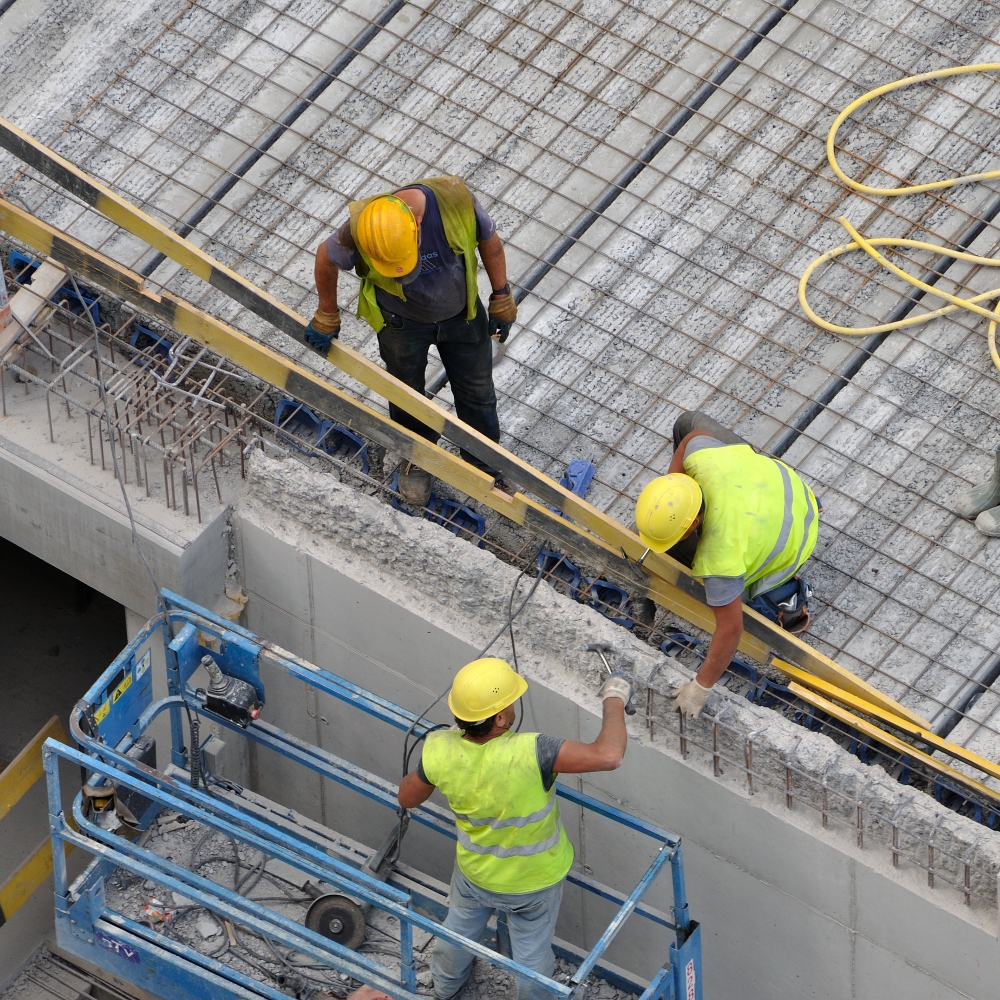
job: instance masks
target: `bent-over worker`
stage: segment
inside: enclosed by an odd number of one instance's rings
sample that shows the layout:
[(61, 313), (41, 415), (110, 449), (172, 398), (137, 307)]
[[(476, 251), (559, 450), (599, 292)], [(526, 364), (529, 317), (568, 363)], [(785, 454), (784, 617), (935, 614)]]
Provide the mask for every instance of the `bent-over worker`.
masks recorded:
[[(483, 658), (466, 665), (456, 675), (447, 700), (458, 728), (429, 733), (419, 766), (402, 780), (397, 798), (403, 808), (415, 808), (439, 788), (455, 813), (458, 836), (456, 863), (451, 883), (448, 914), (443, 926), (478, 942), (493, 911), (506, 913), (513, 959), (545, 976), (553, 975), (554, 958), (551, 946), (565, 881), (575, 853), (561, 822), (554, 786), (556, 774), (614, 770), (621, 764), (627, 744), (624, 709), (632, 694), (632, 684), (619, 672), (608, 678), (602, 688), (603, 724), (596, 741), (588, 744), (535, 733), (512, 733), (517, 703), (528, 684), (503, 659)], [(460, 991), (473, 966), (473, 955), (440, 938), (436, 941), (431, 966), (435, 995), (445, 1000)], [(517, 985), (519, 1000), (540, 1000), (549, 994), (518, 976)]]
[(667, 475), (655, 479), (644, 488), (636, 504), (636, 525), (642, 542), (653, 552), (667, 552), (692, 569), (694, 577), (703, 578), (707, 602), (714, 613), (716, 628), (706, 656), (695, 678), (677, 690), (675, 707), (697, 719), (712, 688), (732, 661), (743, 632), (743, 602), (791, 631), (802, 631), (808, 623), (808, 586), (794, 575), (816, 548), (819, 507), (812, 490), (786, 464), (755, 452), (747, 442), (702, 412), (686, 412), (679, 417), (673, 427), (674, 452)]
[[(495, 442), (501, 440), (493, 380), (491, 336), (504, 343), (518, 314), (508, 281), (504, 250), (493, 221), (459, 177), (430, 177), (389, 193), (349, 203), (349, 220), (317, 248), (314, 270), (320, 305), (305, 332), (307, 342), (325, 357), (341, 328), (337, 296), (339, 271), (354, 269), (361, 280), (357, 316), (367, 321), (377, 333), (380, 354), (388, 372), (423, 395), (429, 346), (436, 345), (452, 387), (457, 417)], [(426, 504), (433, 486), (430, 473), (407, 461), (401, 466), (397, 489), (405, 502)], [(439, 434), (390, 401), (391, 419), (436, 443)], [(488, 314), (477, 294), (477, 249), (492, 286)], [(493, 475), (485, 463), (463, 450), (462, 458)]]

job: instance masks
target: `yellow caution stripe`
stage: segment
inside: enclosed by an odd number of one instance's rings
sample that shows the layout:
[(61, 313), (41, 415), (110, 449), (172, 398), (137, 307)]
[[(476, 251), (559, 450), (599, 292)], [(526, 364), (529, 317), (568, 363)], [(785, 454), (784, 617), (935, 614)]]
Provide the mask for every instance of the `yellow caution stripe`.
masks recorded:
[[(335, 341), (329, 359), (351, 375), (429, 425), (441, 428), (446, 436), (540, 497), (542, 504), (518, 494), (513, 498), (493, 487), (493, 478), (362, 404), (319, 377), (175, 296), (145, 291), (140, 277), (9, 203), (0, 201), (0, 227), (46, 256), (70, 252), (78, 270), (100, 284), (110, 269), (122, 272), (107, 286), (136, 306), (319, 411), (378, 442), (442, 480), (585, 559), (606, 565), (609, 570), (635, 583), (636, 590), (708, 632), (715, 632), (715, 617), (706, 602), (703, 584), (691, 576), (691, 571), (666, 554), (648, 553), (639, 572), (634, 564), (647, 552), (638, 535), (410, 389), (366, 358)], [(833, 684), (881, 705), (886, 711), (916, 723), (924, 721), (797, 637), (744, 605), (744, 632), (739, 649), (756, 660), (766, 660), (769, 649)], [(212, 261), (175, 235), (166, 231), (173, 240)], [(146, 217), (123, 201), (120, 211)], [(572, 522), (548, 509), (552, 506), (568, 515)], [(64, 169), (83, 175), (68, 163)], [(0, 140), (6, 128), (0, 118)], [(147, 224), (164, 229), (151, 219)]]
[[(46, 739), (51, 738), (64, 743), (69, 743), (61, 721), (54, 715), (36, 735), (0, 773), (0, 821), (12, 809), (43, 774), (42, 748)], [(47, 837), (26, 862), (17, 869), (0, 887), (0, 928), (10, 918), (53, 871), (51, 842)], [(67, 844), (67, 853), (72, 848)]]

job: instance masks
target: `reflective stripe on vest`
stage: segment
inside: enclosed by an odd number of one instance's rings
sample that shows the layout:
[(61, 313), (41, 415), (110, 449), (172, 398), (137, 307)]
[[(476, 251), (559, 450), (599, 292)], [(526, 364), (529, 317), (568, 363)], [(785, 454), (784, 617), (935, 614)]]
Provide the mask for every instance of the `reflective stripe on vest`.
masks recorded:
[(813, 551), (817, 536), (817, 505), (811, 491), (793, 471), (781, 462), (756, 453), (749, 445), (728, 445), (723, 447), (699, 449), (684, 459), (684, 468), (698, 483), (703, 492), (705, 503), (704, 521), (692, 569), (696, 576), (743, 577), (752, 597), (773, 588), (791, 577)]
[(422, 766), (426, 778), (443, 792), (456, 815), (457, 838), (457, 865), (471, 882), (491, 891), (509, 893), (531, 892), (554, 885), (564, 877), (573, 863), (573, 848), (562, 825), (554, 789), (544, 790), (536, 754), (536, 734), (505, 734), (481, 745), (465, 739), (457, 729), (429, 734), (423, 753)]

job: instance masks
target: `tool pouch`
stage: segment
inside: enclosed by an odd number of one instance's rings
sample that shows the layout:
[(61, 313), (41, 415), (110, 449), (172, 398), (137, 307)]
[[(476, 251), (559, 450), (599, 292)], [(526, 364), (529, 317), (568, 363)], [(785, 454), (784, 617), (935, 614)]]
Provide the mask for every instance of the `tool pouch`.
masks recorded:
[(748, 603), (751, 608), (791, 633), (803, 632), (808, 626), (809, 621), (808, 602), (812, 595), (812, 590), (804, 580), (796, 576), (782, 585), (756, 597)]

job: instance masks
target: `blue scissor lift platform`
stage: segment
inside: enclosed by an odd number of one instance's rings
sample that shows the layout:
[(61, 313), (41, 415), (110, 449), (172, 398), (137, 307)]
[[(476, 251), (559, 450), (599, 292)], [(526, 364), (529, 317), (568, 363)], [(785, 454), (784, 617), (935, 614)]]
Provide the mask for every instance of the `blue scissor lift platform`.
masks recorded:
[[(393, 834), (377, 852), (351, 841), (286, 807), (205, 772), (206, 753), (190, 753), (202, 722), (218, 723), (388, 808), (397, 837), (411, 820), (454, 840), (455, 825), (449, 811), (429, 802), (398, 820), (395, 784), (290, 734), (259, 717), (266, 696), (258, 670), (261, 662), (417, 738), (434, 727), (413, 713), (291, 655), (167, 590), (160, 596), (160, 613), (150, 620), (77, 705), (70, 719), (75, 748), (48, 739), (44, 748), (55, 875), (56, 940), (61, 950), (163, 999), (327, 996), (324, 984), (367, 983), (400, 1000), (428, 995), (426, 976), (418, 988), (415, 951), (425, 949), (430, 935), (445, 937), (492, 965), (535, 982), (553, 997), (583, 998), (591, 975), (648, 1000), (702, 1000), (700, 930), (688, 914), (680, 838), (557, 782), (561, 798), (651, 840), (651, 862), (636, 886), (622, 892), (573, 869), (567, 881), (618, 906), (614, 917), (589, 953), (557, 940), (555, 951), (577, 968), (566, 983), (542, 976), (510, 959), (505, 924), (493, 925), (484, 942), (471, 941), (439, 926), (447, 912), (447, 885), (394, 860)], [(664, 936), (663, 965), (649, 982), (604, 960), (604, 953), (630, 916), (650, 921)], [(86, 780), (67, 818), (61, 808), (59, 759), (78, 765)], [(164, 711), (170, 718), (170, 764), (160, 771), (148, 727)], [(649, 888), (669, 865), (674, 892), (669, 915), (642, 902)], [(166, 653), (167, 696), (153, 701), (153, 646), (162, 641)], [(257, 965), (241, 947), (241, 933), (267, 945), (281, 971)], [(200, 915), (203, 947), (176, 932), (170, 921), (181, 913)], [(66, 843), (81, 849), (93, 858), (71, 885), (65, 862)], [(380, 955), (356, 949), (366, 922), (382, 930)], [(194, 688), (191, 678), (201, 666), (215, 678), (206, 688)], [(274, 884), (270, 895), (252, 897), (247, 885)], [(146, 900), (137, 913), (135, 896)]]

